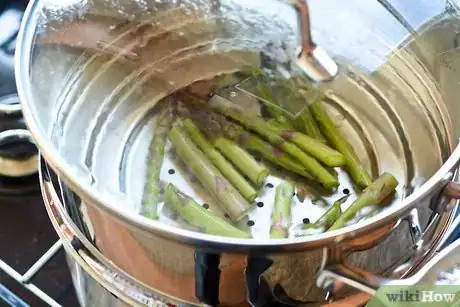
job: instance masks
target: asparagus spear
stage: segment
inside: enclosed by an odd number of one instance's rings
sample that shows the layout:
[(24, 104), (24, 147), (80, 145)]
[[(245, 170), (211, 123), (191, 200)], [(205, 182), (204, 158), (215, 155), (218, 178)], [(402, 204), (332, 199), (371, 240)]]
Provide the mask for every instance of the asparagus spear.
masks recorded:
[(287, 141), (271, 126), (261, 118), (245, 116), (242, 110), (232, 107), (227, 107), (218, 103), (211, 103), (207, 105), (211, 107), (211, 108), (236, 121), (249, 129), (258, 133), (275, 146), (292, 155), (296, 159), (302, 163), (308, 172), (312, 175), (327, 188), (336, 188), (339, 184), (338, 179), (331, 174), (317, 161), (294, 144)]
[(168, 133), (171, 128), (173, 114), (171, 105), (169, 103), (162, 111), (157, 118), (158, 120), (152, 141), (150, 145), (149, 153), (149, 162), (147, 172), (147, 177), (145, 186), (144, 197), (142, 203), (142, 214), (147, 217), (154, 220), (158, 219), (158, 200), (160, 192), (160, 186), (159, 181), (161, 168), (163, 164), (164, 154), (167, 136)]
[[(295, 123), (298, 130), (315, 139), (325, 144), (327, 143), (316, 122), (310, 110), (309, 106), (306, 106), (301, 113), (297, 119)], [(310, 100), (317, 100), (318, 98), (323, 96), (323, 94), (314, 89), (305, 82), (305, 79), (295, 74), (292, 78), (297, 93), (301, 96), (303, 101), (307, 102)]]
[(208, 189), (219, 201), (225, 212), (229, 215), (232, 220), (236, 222), (245, 217), (250, 209), (250, 204), (230, 183), (206, 157), (199, 149), (184, 130), (176, 124), (170, 131), (169, 136), (170, 140), (179, 156), (185, 163), (191, 171), (198, 179), (204, 187)]
[(235, 143), (223, 137), (219, 137), (214, 140), (214, 144), (216, 148), (230, 160), (231, 160), (236, 167), (242, 172), (259, 188), (264, 182), (269, 173), (268, 169), (264, 166), (259, 163), (247, 152)]
[(275, 120), (276, 122), (284, 127), (289, 129), (293, 129), (294, 127), (293, 120), (282, 111), (273, 106), (266, 105), (265, 107), (267, 112), (271, 118)]
[[(284, 152), (280, 149), (271, 145), (252, 133), (249, 132), (237, 125), (228, 121), (220, 120), (224, 133), (230, 138), (236, 141), (247, 150), (256, 154), (275, 164), (280, 166), (301, 176), (310, 180), (315, 180), (315, 178), (307, 172), (305, 168), (288, 154)], [(338, 174), (333, 168), (325, 166), (323, 167), (332, 175), (337, 178)]]
[(326, 230), (327, 229), (334, 224), (335, 221), (339, 218), (342, 213), (341, 208), (341, 203), (340, 201), (336, 201), (332, 206), (332, 207), (327, 210), (316, 222), (311, 224), (307, 224), (303, 226), (303, 229), (311, 229), (315, 228), (316, 229), (318, 228)]
[[(199, 129), (191, 119), (186, 119), (184, 122), (184, 127), (186, 128), (192, 139), (197, 145), (207, 156), (211, 161), (222, 173), (239, 191), (248, 201), (252, 203), (257, 196), (257, 192), (246, 180), (233, 166), (232, 164), (228, 162), (222, 154), (211, 145), (211, 144), (200, 131)], [(245, 158), (241, 156), (238, 158), (242, 159)]]
[(291, 203), (294, 192), (294, 188), (292, 184), (287, 182), (284, 182), (276, 187), (274, 208), (272, 214), (272, 218), (270, 232), (270, 237), (274, 239), (288, 238), (288, 229), (290, 225), (291, 221)]
[(306, 107), (301, 113), (294, 123), (297, 125), (295, 125), (298, 130), (315, 139), (321, 142), (322, 143), (327, 143), (317, 124), (314, 119), (310, 109), (309, 107)]
[[(303, 130), (308, 134), (306, 135), (294, 130), (293, 120), (284, 112), (276, 107), (266, 103), (265, 107), (270, 116), (274, 119), (273, 121), (269, 120), (268, 123), (274, 127), (276, 132), (281, 134), (294, 143), (306, 152), (327, 165), (333, 167), (343, 166), (345, 163), (345, 159), (342, 154), (330, 148), (325, 144), (325, 140), (318, 127), (308, 107), (304, 108), (304, 109), (295, 123), (296, 123), (299, 130)], [(276, 103), (274, 98), (270, 90), (263, 81), (257, 78), (257, 89), (260, 97), (272, 103)]]
[[(201, 110), (193, 110), (193, 108), (188, 108), (191, 113), (187, 113), (187, 116), (191, 115), (194, 118), (201, 124), (204, 118), (206, 122), (206, 126), (202, 125), (201, 129), (204, 129), (205, 134), (212, 139), (217, 137), (215, 133), (212, 129), (217, 130), (223, 133), (223, 135), (237, 143), (249, 152), (258, 156), (262, 157), (271, 162), (310, 180), (316, 180), (305, 169), (302, 164), (280, 149), (273, 146), (256, 135), (250, 132), (249, 132), (239, 125), (230, 121), (221, 115)], [(214, 125), (214, 127), (210, 129), (210, 125)]]
[(350, 206), (335, 222), (328, 230), (329, 231), (336, 230), (345, 226), (347, 222), (354, 218), (358, 212), (362, 209), (367, 206), (373, 205), (377, 205), (383, 201), (387, 197), (394, 192), (399, 183), (396, 178), (392, 175), (388, 173), (383, 173), (381, 176), (365, 189), (364, 189), (362, 193)]
[(259, 155), (272, 163), (280, 166), (286, 169), (304, 177), (310, 180), (315, 180), (305, 169), (300, 163), (284, 152), (261, 139), (261, 138), (245, 130), (241, 127), (230, 123), (223, 123), (223, 130), (226, 136), (236, 141), (248, 151)]
[(329, 142), (345, 157), (346, 166), (356, 184), (364, 188), (372, 184), (372, 179), (370, 175), (361, 163), (356, 153), (351, 145), (344, 139), (339, 131), (330, 118), (326, 110), (323, 109), (320, 101), (316, 101), (311, 105), (311, 109), (314, 116), (319, 125), (321, 126), (324, 133)]
[(243, 238), (252, 238), (249, 234), (235, 227), (225, 220), (216, 215), (209, 210), (204, 208), (193, 199), (179, 191), (173, 184), (168, 184), (165, 193), (165, 204), (169, 206), (181, 216), (186, 221), (192, 225), (199, 228), (203, 233), (228, 237)]
[(270, 116), (272, 118), (278, 123), (284, 127), (294, 128), (292, 120), (287, 114), (275, 106), (276, 101), (273, 95), (270, 90), (263, 81), (256, 77), (257, 83), (257, 90), (258, 96), (267, 102), (264, 106), (267, 112)]
[(317, 140), (312, 138), (293, 129), (287, 129), (277, 126), (269, 126), (272, 130), (286, 139), (294, 143), (305, 152), (309, 154), (317, 159), (326, 165), (332, 167), (337, 167), (345, 165), (345, 159), (342, 154)]
[(292, 125), (287, 124), (287, 125), (284, 124), (279, 122), (274, 119), (269, 119), (267, 122), (271, 125), (281, 129), (292, 129)]

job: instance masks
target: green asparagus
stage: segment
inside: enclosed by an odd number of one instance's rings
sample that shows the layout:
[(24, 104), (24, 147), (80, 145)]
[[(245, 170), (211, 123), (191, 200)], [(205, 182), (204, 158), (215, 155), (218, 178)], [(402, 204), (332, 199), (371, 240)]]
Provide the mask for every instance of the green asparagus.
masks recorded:
[(214, 146), (224, 155), (242, 172), (259, 188), (264, 182), (269, 173), (268, 169), (264, 166), (259, 163), (247, 152), (235, 143), (223, 137), (219, 137), (214, 140)]
[(287, 182), (284, 182), (277, 186), (275, 194), (275, 198), (274, 207), (272, 214), (271, 220), (270, 237), (276, 239), (287, 238), (289, 234), (288, 232), (291, 222), (291, 204), (292, 198), (294, 194), (294, 188), (292, 184)]
[(168, 103), (157, 118), (158, 120), (152, 141), (149, 150), (149, 158), (146, 180), (144, 195), (142, 203), (142, 214), (147, 217), (154, 220), (158, 219), (158, 200), (161, 188), (159, 184), (160, 176), (160, 172), (163, 164), (166, 141), (169, 130), (170, 130), (173, 119), (173, 113), (172, 106)]
[(394, 192), (399, 183), (396, 178), (392, 175), (388, 173), (383, 173), (382, 175), (365, 189), (364, 189), (362, 193), (345, 211), (335, 222), (327, 231), (333, 231), (346, 226), (347, 222), (353, 219), (357, 214), (362, 209), (367, 206), (380, 204), (381, 202)]
[[(295, 123), (295, 127), (300, 131), (313, 138), (325, 144), (328, 143), (327, 142), (320, 130), (312, 114), (309, 106), (307, 105), (296, 119)], [(303, 98), (301, 99), (305, 102), (317, 100), (324, 95), (313, 89), (305, 83), (305, 81), (302, 77), (294, 76), (293, 78), (298, 94)], [(313, 93), (313, 95), (311, 94), (308, 93)]]
[[(291, 156), (280, 149), (269, 144), (253, 133), (247, 131), (240, 126), (227, 120), (220, 119), (221, 128), (228, 137), (236, 141), (247, 150), (264, 158), (272, 163), (282, 167), (307, 179), (315, 181), (315, 178), (307, 172), (305, 168), (297, 161), (291, 157)], [(338, 174), (334, 168), (326, 166), (323, 167), (332, 175), (337, 178)]]
[(342, 214), (341, 207), (341, 203), (340, 201), (336, 201), (318, 220), (314, 223), (307, 224), (303, 226), (303, 229), (309, 229), (316, 228), (323, 229), (324, 231), (331, 227), (340, 216)]
[(170, 131), (169, 136), (170, 140), (178, 155), (206, 189), (211, 192), (213, 196), (217, 198), (223, 209), (235, 223), (246, 216), (251, 207), (250, 203), (240, 194), (222, 174), (206, 157), (199, 149), (191, 139), (186, 131), (177, 124)]
[(169, 184), (166, 188), (164, 202), (180, 215), (185, 221), (198, 228), (204, 233), (228, 237), (243, 238), (252, 238), (249, 234), (233, 226), (229, 222), (210, 211), (204, 208), (193, 199), (179, 191), (174, 185)]
[(317, 124), (315, 120), (314, 119), (309, 107), (306, 107), (301, 113), (298, 117), (295, 122), (295, 126), (298, 130), (315, 139), (321, 142), (322, 143), (327, 143)]
[(269, 119), (267, 122), (271, 125), (281, 129), (291, 129), (292, 127), (292, 126), (288, 124), (286, 125), (279, 122), (274, 119)]
[(296, 159), (302, 163), (308, 172), (318, 180), (321, 184), (330, 189), (338, 187), (339, 184), (338, 179), (331, 174), (315, 159), (307, 154), (294, 144), (286, 140), (279, 133), (275, 132), (272, 126), (271, 126), (261, 118), (246, 116), (243, 111), (237, 108), (224, 106), (221, 104), (215, 104), (211, 102), (207, 105), (214, 110), (238, 122), (242, 125), (253, 131), (258, 133), (275, 146), (292, 155)]
[(344, 139), (339, 131), (330, 118), (326, 110), (322, 106), (320, 101), (316, 101), (311, 106), (312, 112), (316, 120), (321, 127), (327, 139), (335, 149), (342, 153), (345, 158), (347, 168), (353, 180), (360, 186), (364, 188), (372, 184), (372, 179), (370, 175), (361, 163), (356, 153), (351, 145)]
[[(199, 129), (191, 119), (186, 119), (184, 122), (184, 126), (187, 130), (193, 140), (201, 150), (222, 173), (239, 191), (251, 204), (257, 196), (257, 192), (238, 171), (234, 168), (232, 164), (226, 160), (224, 156), (216, 149), (212, 145), (200, 131)], [(238, 159), (244, 159), (244, 156), (239, 156)]]
[(305, 152), (309, 154), (326, 165), (332, 167), (337, 167), (345, 165), (345, 159), (342, 154), (317, 140), (312, 138), (293, 129), (287, 129), (277, 126), (270, 126), (270, 129), (283, 137), (287, 140), (292, 142), (295, 144)]
[(256, 78), (257, 82), (257, 93), (259, 97), (266, 101), (264, 104), (265, 109), (271, 118), (272, 118), (278, 123), (284, 127), (287, 127), (291, 129), (294, 128), (293, 119), (290, 117), (282, 110), (277, 106), (276, 100), (271, 91), (267, 86), (263, 80), (261, 80), (261, 77)]
[(223, 130), (226, 136), (236, 141), (247, 150), (264, 158), (272, 163), (284, 168), (310, 180), (315, 180), (305, 169), (300, 163), (278, 148), (277, 148), (266, 142), (256, 135), (243, 129), (244, 128), (231, 123), (227, 122), (223, 124)]

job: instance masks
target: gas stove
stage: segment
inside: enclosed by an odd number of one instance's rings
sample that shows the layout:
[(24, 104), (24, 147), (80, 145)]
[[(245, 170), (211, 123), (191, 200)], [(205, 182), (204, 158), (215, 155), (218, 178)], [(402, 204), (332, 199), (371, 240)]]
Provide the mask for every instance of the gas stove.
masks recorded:
[(14, 59), (16, 39), (24, 10), (26, 6), (26, 1), (1, 0), (0, 5), (0, 206), (1, 210), (0, 219), (0, 306), (46, 306), (51, 305), (78, 306), (75, 295), (64, 252), (46, 213), (40, 192), (37, 172), (38, 152), (23, 119), (20, 105), (16, 90), (14, 71)]
[(36, 177), (37, 167), (37, 150), (29, 133), (22, 117), (20, 105), (16, 90), (14, 72), (14, 57), (16, 40), (24, 8), (26, 4), (25, 1), (1, 1), (0, 6), (0, 197), (6, 195), (21, 195), (33, 193), (37, 191)]

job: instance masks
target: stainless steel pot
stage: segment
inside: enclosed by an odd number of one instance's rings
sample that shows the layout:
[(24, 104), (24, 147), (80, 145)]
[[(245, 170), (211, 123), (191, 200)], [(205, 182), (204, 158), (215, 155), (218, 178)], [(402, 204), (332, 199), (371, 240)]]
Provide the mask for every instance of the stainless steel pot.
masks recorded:
[[(453, 5), (439, 0), (418, 6), (415, 12), (403, 7), (399, 11), (382, 1), (344, 3), (332, 0), (311, 3), (312, 32), (315, 41), (330, 53), (342, 70), (335, 80), (325, 85), (330, 109), (343, 118), (343, 130), (355, 145), (363, 161), (375, 175), (390, 170), (401, 182), (397, 200), (375, 217), (337, 231), (312, 236), (269, 241), (264, 237), (271, 194), (268, 186), (260, 198), (267, 206), (248, 215), (257, 225), (253, 228), (254, 240), (239, 240), (206, 235), (180, 227), (165, 210), (160, 221), (150, 221), (138, 214), (149, 138), (155, 117), (152, 109), (156, 102), (176, 90), (219, 73), (237, 70), (259, 60), (257, 55), (262, 49), (278, 62), (284, 64), (297, 52), (299, 34), (290, 7), (278, 1), (257, 2), (167, 1), (112, 1), (94, 0), (52, 5), (45, 1), (32, 1), (25, 16), (19, 41), (16, 67), (18, 86), (27, 123), (43, 156), (67, 186), (82, 199), (86, 223), (93, 233), (96, 247), (108, 260), (138, 282), (183, 301), (215, 305), (262, 304), (264, 290), (293, 304), (324, 301), (326, 293), (315, 285), (314, 278), (322, 263), (333, 264), (347, 262), (375, 273), (401, 277), (411, 273), (440, 242), (451, 219), (451, 211), (459, 194), (458, 185), (454, 183), (460, 155), (456, 142), (459, 135), (456, 73), (457, 11)], [(168, 155), (163, 177), (179, 184), (187, 177), (172, 155)], [(316, 219), (322, 212), (321, 207), (296, 203), (293, 209), (296, 223), (305, 218)], [(182, 188), (199, 200), (213, 205), (200, 190), (184, 184)], [(238, 100), (233, 93), (219, 93), (229, 99)], [(342, 187), (354, 190), (344, 177)], [(174, 177), (169, 177), (169, 167), (177, 169)], [(338, 199), (339, 191), (326, 200)], [(268, 181), (277, 182), (277, 177), (271, 176)]]
[[(59, 179), (54, 172), (47, 167), (46, 163), (43, 159), (39, 169), (41, 185), (46, 207), (51, 221), (57, 232), (66, 250), (68, 263), (75, 287), (81, 306), (151, 306), (179, 306), (191, 305), (167, 294), (159, 292), (133, 278), (110, 261), (92, 244), (87, 226), (78, 210), (82, 205), (81, 201)], [(338, 306), (360, 306), (366, 303), (380, 286), (384, 284), (400, 285), (425, 284), (446, 284), (446, 280), (451, 284), (455, 284), (459, 277), (456, 272), (458, 268), (458, 250), (460, 243), (458, 232), (460, 225), (460, 214), (452, 223), (440, 243), (430, 249), (430, 255), (419, 258), (422, 269), (417, 269), (416, 273), (405, 279), (384, 280), (380, 279), (369, 280), (345, 279), (349, 277), (357, 277), (344, 274), (335, 267), (334, 271), (322, 270), (318, 282), (326, 282), (332, 279), (359, 286), (362, 292), (354, 293), (343, 298), (322, 304), (313, 303), (304, 305), (312, 306), (319, 305), (331, 307)], [(287, 305), (299, 305), (286, 297), (276, 296), (269, 292), (260, 291), (260, 297), (265, 296), (265, 300), (261, 305), (279, 304), (283, 302)], [(429, 232), (422, 238), (430, 241)], [(334, 285), (340, 286), (338, 282)]]

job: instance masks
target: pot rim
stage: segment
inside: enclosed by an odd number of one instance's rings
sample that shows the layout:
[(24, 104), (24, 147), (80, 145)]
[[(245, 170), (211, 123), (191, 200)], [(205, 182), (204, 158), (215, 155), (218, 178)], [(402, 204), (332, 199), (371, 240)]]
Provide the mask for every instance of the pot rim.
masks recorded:
[(439, 185), (452, 177), (446, 178), (458, 165), (460, 158), (460, 145), (456, 146), (451, 155), (433, 176), (406, 198), (399, 202), (394, 204), (392, 208), (365, 221), (338, 230), (316, 235), (296, 238), (263, 240), (259, 239), (239, 239), (210, 235), (182, 229), (167, 225), (147, 218), (136, 212), (124, 209), (120, 200), (114, 199), (109, 202), (101, 197), (94, 188), (84, 182), (80, 182), (75, 174), (64, 171), (72, 167), (59, 154), (54, 146), (49, 146), (49, 141), (46, 135), (42, 133), (33, 118), (32, 110), (27, 102), (33, 101), (34, 97), (29, 76), (31, 64), (31, 57), (39, 16), (38, 12), (42, 6), (43, 0), (31, 0), (28, 5), (23, 18), (18, 36), (17, 51), (15, 59), (15, 71), (17, 88), (26, 124), (31, 132), (41, 153), (47, 162), (73, 191), (88, 203), (115, 217), (123, 223), (152, 235), (156, 235), (176, 241), (207, 248), (229, 248), (237, 250), (299, 250), (322, 246), (328, 243), (336, 243), (356, 236), (382, 226), (390, 224), (415, 207), (419, 200), (439, 188)]

